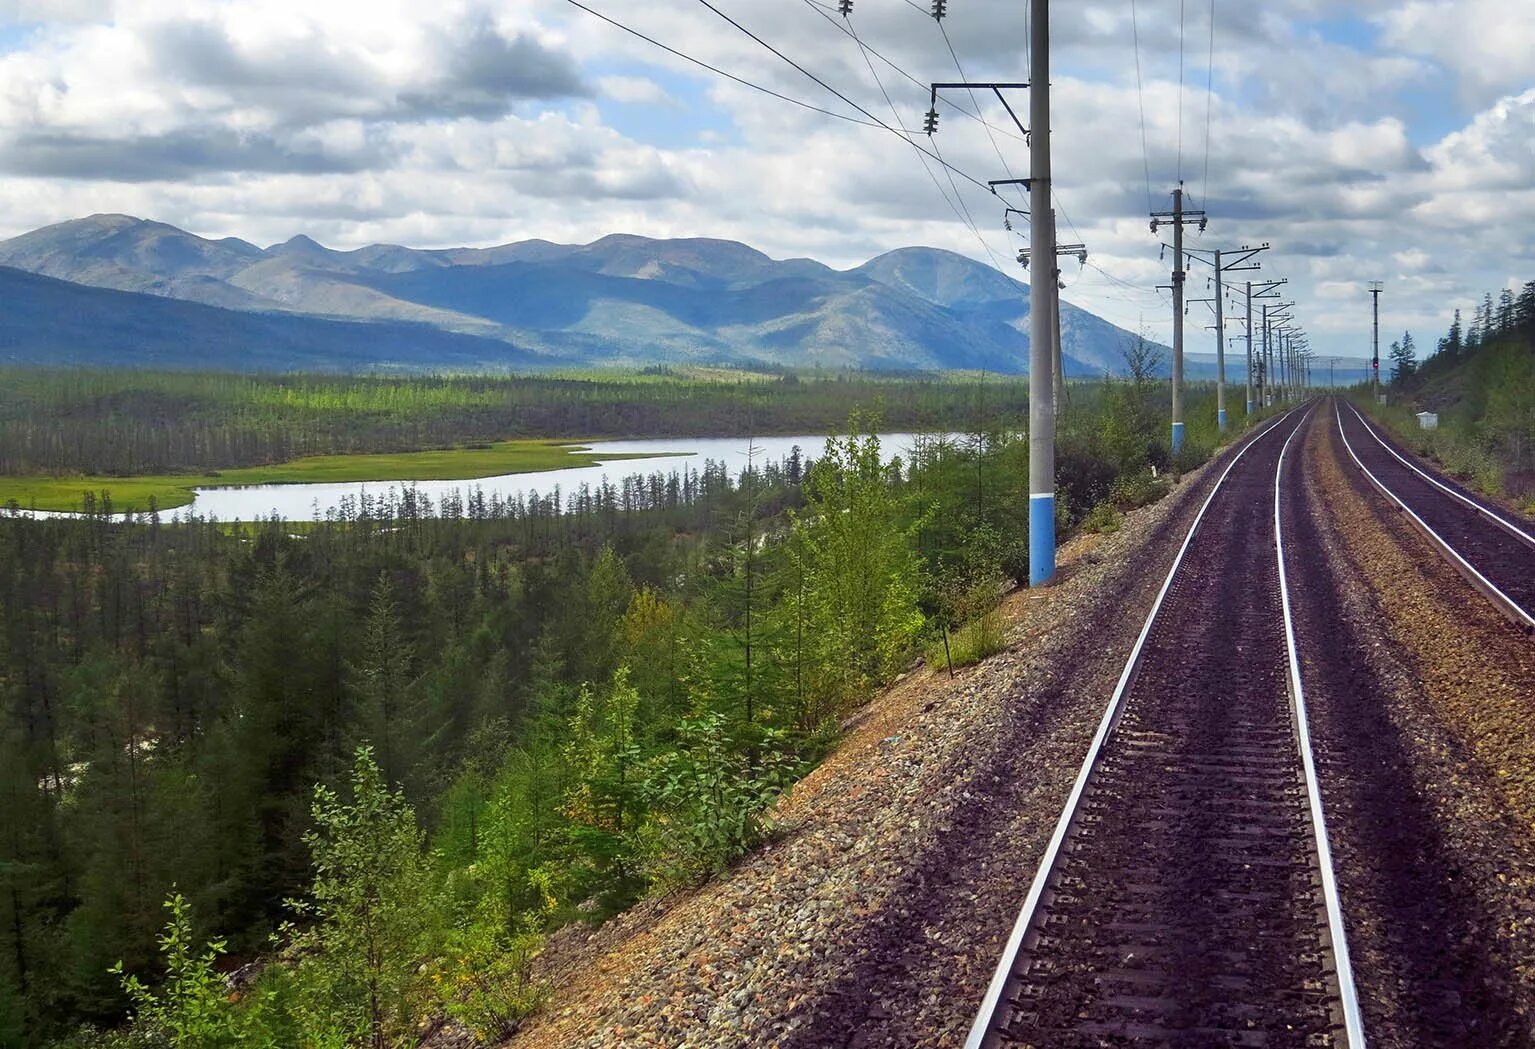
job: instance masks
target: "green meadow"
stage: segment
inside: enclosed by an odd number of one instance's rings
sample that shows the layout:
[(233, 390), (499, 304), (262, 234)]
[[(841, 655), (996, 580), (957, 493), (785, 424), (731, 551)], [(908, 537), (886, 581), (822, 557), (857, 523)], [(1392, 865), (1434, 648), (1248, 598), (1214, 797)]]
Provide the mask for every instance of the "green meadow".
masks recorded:
[(653, 453), (596, 456), (582, 444), (545, 440), (511, 440), (470, 447), (398, 453), (316, 455), (267, 466), (244, 467), (206, 473), (135, 476), (86, 475), (57, 477), (0, 476), (0, 506), (14, 503), (26, 509), (73, 511), (81, 509), (86, 492), (109, 493), (114, 511), (147, 510), (152, 499), (160, 511), (191, 504), (195, 487), (341, 482), (462, 480), (524, 472), (537, 472), (594, 465), (601, 461), (653, 457)]

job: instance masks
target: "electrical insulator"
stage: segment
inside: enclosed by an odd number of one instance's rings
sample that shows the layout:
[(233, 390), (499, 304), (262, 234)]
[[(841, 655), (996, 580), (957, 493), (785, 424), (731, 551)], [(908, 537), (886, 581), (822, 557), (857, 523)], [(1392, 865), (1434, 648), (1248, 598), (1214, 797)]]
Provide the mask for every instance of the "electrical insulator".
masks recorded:
[(1083, 251), (1078, 253), (1079, 266), (1086, 266), (1088, 255), (1086, 251)]
[(1206, 231), (1208, 221), (1207, 217), (1201, 217), (1199, 224), (1199, 232), (1202, 233)]
[(940, 20), (946, 16), (947, 0), (933, 0), (931, 11), (934, 18)]
[(1004, 217), (1004, 228), (1008, 231), (1012, 231), (1013, 227), (1011, 222), (1010, 217)]
[(853, 0), (840, 0), (839, 5), (839, 11), (843, 17), (847, 17), (851, 14), (853, 7)]
[(938, 124), (939, 116), (936, 109), (930, 109), (925, 117), (924, 130), (926, 134), (930, 135), (935, 134), (938, 128)]
[(1157, 219), (1152, 219), (1150, 223), (1150, 227), (1152, 234), (1158, 233), (1159, 223)]
[(1029, 268), (1029, 255), (1027, 249), (1019, 250), (1017, 260), (1025, 270)]

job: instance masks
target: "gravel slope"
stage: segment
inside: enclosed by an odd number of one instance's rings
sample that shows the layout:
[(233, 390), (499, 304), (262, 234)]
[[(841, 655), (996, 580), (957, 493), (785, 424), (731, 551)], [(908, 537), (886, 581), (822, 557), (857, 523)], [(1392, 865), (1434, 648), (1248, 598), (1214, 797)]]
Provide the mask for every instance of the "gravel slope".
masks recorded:
[(1046, 591), (1011, 596), (1010, 649), (952, 680), (921, 670), (870, 704), (839, 750), (792, 791), (780, 807), (781, 835), (721, 882), (637, 908), (592, 935), (567, 930), (541, 960), (544, 978), (560, 990), (541, 1013), (509, 1044), (515, 1047), (934, 1046), (959, 1042), (968, 1027), (1117, 674), (1197, 507), (1230, 453), (1185, 479), (1168, 498), (1128, 516), (1120, 533), (1076, 541), (1063, 551), (1062, 582)]

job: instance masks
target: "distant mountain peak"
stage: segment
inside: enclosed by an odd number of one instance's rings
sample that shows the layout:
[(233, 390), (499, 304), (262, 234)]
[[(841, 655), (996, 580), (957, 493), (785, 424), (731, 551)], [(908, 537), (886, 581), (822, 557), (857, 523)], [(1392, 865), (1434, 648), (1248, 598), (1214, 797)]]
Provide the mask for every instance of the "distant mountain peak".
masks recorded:
[(289, 254), (328, 255), (332, 252), (306, 234), (298, 234), (281, 243), (273, 245), (267, 249), (267, 254)]
[[(685, 362), (1016, 372), (1027, 366), (1027, 285), (984, 263), (942, 248), (897, 248), (844, 272), (809, 259), (778, 260), (745, 243), (709, 237), (662, 239), (617, 232), (581, 246), (530, 239), (489, 248), (423, 249), (377, 244), (346, 251), (329, 249), (304, 233), (262, 249), (236, 238), (210, 239), (130, 215), (98, 214), (34, 231), (0, 243), (0, 264), (82, 285), (181, 300), (242, 312), (409, 325), (526, 349), (553, 366)], [(1070, 375), (1117, 369), (1128, 334), (1085, 311), (1064, 305), (1061, 331)], [(136, 336), (123, 343), (127, 359), (151, 341)], [(424, 350), (421, 361), (400, 360), (401, 367), (432, 367)], [(324, 346), (316, 346), (317, 366), (326, 366)]]

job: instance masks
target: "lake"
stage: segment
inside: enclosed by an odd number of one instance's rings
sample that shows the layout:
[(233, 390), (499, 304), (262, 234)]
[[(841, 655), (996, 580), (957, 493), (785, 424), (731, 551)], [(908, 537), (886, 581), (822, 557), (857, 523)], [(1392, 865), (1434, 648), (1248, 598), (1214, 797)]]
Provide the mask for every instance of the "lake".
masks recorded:
[[(481, 491), (488, 501), (495, 494), (504, 499), (535, 493), (549, 495), (556, 487), (566, 496), (584, 484), (596, 488), (605, 480), (618, 484), (626, 476), (676, 473), (684, 467), (699, 470), (706, 461), (722, 462), (733, 478), (747, 465), (749, 438), (616, 439), (582, 444), (598, 454), (651, 455), (604, 464), (557, 470), (513, 473), (474, 479), (413, 481), (339, 482), (198, 488), (192, 505), (161, 515), (171, 520), (188, 513), (224, 521), (248, 521), (260, 519), (313, 520), (336, 510), (344, 499), (355, 501), (365, 492), (374, 500), (409, 488), (437, 503), (447, 494)], [(759, 465), (786, 460), (797, 445), (805, 459), (820, 459), (826, 436), (755, 437), (754, 461)], [(880, 434), (882, 454), (886, 460), (909, 454), (919, 436), (911, 433)]]

